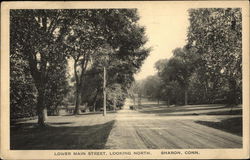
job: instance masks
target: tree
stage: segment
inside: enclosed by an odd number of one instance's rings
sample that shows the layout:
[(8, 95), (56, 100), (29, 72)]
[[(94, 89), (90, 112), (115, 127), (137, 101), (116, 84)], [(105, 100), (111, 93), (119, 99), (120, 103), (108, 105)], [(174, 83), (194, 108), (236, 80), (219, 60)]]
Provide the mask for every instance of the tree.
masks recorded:
[(158, 75), (153, 75), (155, 76), (149, 76), (143, 81), (143, 85), (140, 86), (141, 89), (144, 95), (145, 96), (154, 100), (158, 100), (157, 101), (159, 105), (159, 101), (163, 98), (162, 95), (163, 90), (162, 90), (163, 85), (162, 81)]
[(133, 103), (135, 106), (136, 102), (136, 96), (137, 98), (136, 94), (137, 96), (139, 91), (139, 86), (138, 82), (133, 82), (130, 87), (127, 91), (129, 97), (133, 100)]
[(62, 56), (58, 56), (57, 54), (54, 54), (52, 55), (56, 57), (50, 57), (55, 61), (57, 61), (57, 63), (53, 63), (49, 65), (51, 65), (48, 69), (48, 82), (45, 94), (45, 105), (50, 111), (54, 111), (57, 110), (58, 106), (62, 105), (66, 105), (65, 98), (70, 90), (70, 87), (68, 83), (67, 64), (67, 60), (66, 58)]
[(29, 71), (28, 62), (24, 60), (20, 52), (13, 52), (12, 48), (11, 50), (10, 55), (10, 118), (13, 119), (27, 117), (35, 116), (36, 112), (35, 113), (36, 98), (37, 92), (31, 75)]
[[(158, 61), (155, 65), (158, 70), (158, 73), (161, 78), (165, 81), (166, 87), (172, 81), (177, 81), (184, 92), (184, 104), (187, 105), (188, 103), (188, 95), (189, 79), (191, 76), (195, 68), (195, 65), (198, 59), (195, 55), (190, 52), (185, 48), (176, 48), (173, 52), (173, 57), (168, 60), (162, 60)], [(167, 87), (169, 88), (168, 91), (171, 88)]]
[[(242, 95), (241, 89), (242, 87), (242, 20), (241, 9), (237, 8), (225, 8), (227, 9), (219, 8), (207, 8), (205, 9), (193, 9), (189, 10), (190, 21), (190, 25), (188, 33), (188, 47), (196, 49), (196, 54), (200, 55), (204, 67), (207, 71), (202, 74), (207, 73), (209, 82), (210, 80), (213, 84), (213, 90), (221, 90), (225, 89), (225, 86), (228, 85), (227, 102), (231, 104), (235, 104), (240, 102)], [(224, 85), (219, 85), (221, 81)]]
[(92, 23), (93, 16), (93, 12), (96, 12), (96, 10), (74, 10), (76, 11), (71, 11), (71, 22), (70, 33), (66, 38), (65, 42), (64, 43), (67, 47), (67, 51), (69, 56), (74, 59), (74, 73), (76, 84), (75, 107), (74, 114), (79, 114), (80, 96), (80, 94), (83, 89), (83, 84), (85, 76), (84, 75), (91, 62), (91, 60), (96, 52), (97, 50), (94, 48), (99, 48), (99, 45), (101, 45), (103, 40), (97, 27), (94, 23)]
[[(64, 49), (62, 45), (62, 40), (66, 32), (65, 24), (66, 24), (65, 12), (61, 10), (11, 10), (10, 15), (10, 33), (11, 53), (17, 52), (21, 53), (23, 58), (28, 64), (29, 71), (36, 87), (37, 93), (37, 103), (36, 107), (38, 118), (38, 122), (39, 126), (45, 126), (45, 108), (46, 94), (48, 86), (51, 80), (49, 78), (49, 71), (55, 67), (62, 65), (62, 61), (57, 61), (57, 56), (64, 58)], [(60, 75), (60, 70), (56, 73)], [(50, 77), (55, 75), (56, 74), (51, 74)]]
[(112, 109), (113, 108), (114, 111), (121, 100), (122, 102), (123, 100), (124, 94), (125, 94), (121, 87), (121, 85), (116, 83), (117, 84), (114, 84), (110, 85), (107, 89), (107, 100), (111, 102), (112, 103), (109, 103), (113, 105)]
[(81, 102), (82, 104), (86, 103), (90, 106), (90, 111), (95, 111), (99, 109), (100, 108), (98, 105), (100, 100), (102, 96), (101, 97), (103, 86), (102, 72), (101, 68), (97, 69), (96, 66), (85, 72), (85, 78), (83, 84), (84, 88), (85, 89), (81, 90)]
[[(68, 36), (65, 42), (66, 46), (68, 46), (68, 53), (74, 59), (75, 63), (76, 91), (76, 105), (75, 114), (77, 114), (79, 109), (80, 98), (85, 96), (86, 85), (84, 86), (88, 72), (94, 71), (101, 72), (104, 66), (108, 66), (107, 69), (108, 85), (117, 84), (122, 85), (122, 89), (125, 93), (127, 87), (133, 82), (133, 74), (138, 71), (144, 59), (145, 59), (150, 51), (142, 46), (147, 42), (144, 33), (144, 28), (139, 26), (137, 22), (139, 19), (136, 9), (106, 9), (104, 10), (81, 10), (81, 16), (75, 16), (74, 24), (71, 30), (71, 35)], [(98, 85), (99, 87), (95, 89), (96, 94), (100, 94), (101, 85)], [(99, 72), (97, 75), (102, 76)], [(82, 94), (80, 97), (80, 91)], [(98, 97), (97, 95), (93, 97)]]

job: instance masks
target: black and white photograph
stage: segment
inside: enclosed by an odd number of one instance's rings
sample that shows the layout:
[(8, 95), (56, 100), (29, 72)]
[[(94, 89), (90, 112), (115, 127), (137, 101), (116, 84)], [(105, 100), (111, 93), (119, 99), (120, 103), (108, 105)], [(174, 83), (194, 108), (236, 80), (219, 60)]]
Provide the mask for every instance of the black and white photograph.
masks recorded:
[[(216, 155), (221, 158), (229, 156), (218, 154), (220, 150), (238, 151), (244, 159), (249, 153), (249, 119), (249, 46), (245, 47), (243, 30), (250, 31), (244, 27), (246, 16), (249, 20), (249, 10), (245, 11), (248, 3), (229, 3), (224, 7), (214, 5), (212, 6), (177, 3), (128, 2), (128, 7), (117, 2), (112, 7), (111, 2), (96, 2), (97, 8), (92, 2), (67, 5), (67, 3), (61, 3), (60, 7), (54, 7), (56, 3), (50, 6), (44, 2), (42, 7), (26, 7), (30, 3), (24, 3), (22, 7), (18, 7), (18, 3), (12, 8), (10, 2), (3, 5), (10, 8), (1, 11), (6, 13), (8, 18), (4, 23), (1, 19), (1, 25), (8, 22), (8, 39), (8, 53), (1, 49), (1, 87), (5, 81), (8, 85), (6, 90), (1, 89), (1, 99), (9, 100), (1, 104), (1, 115), (5, 115), (1, 123), (6, 122), (6, 130), (1, 124), (1, 139), (6, 139), (6, 144), (0, 144), (6, 148), (5, 157), (12, 157), (11, 152), (27, 153), (31, 151), (39, 158), (36, 150), (47, 152), (51, 158), (65, 159), (69, 156), (77, 159), (94, 158), (122, 158), (131, 159), (135, 157), (152, 159), (156, 151), (161, 158), (193, 158), (201, 156), (217, 157), (201, 151), (218, 151)], [(247, 53), (243, 53), (243, 48), (247, 48)], [(3, 68), (3, 62), (8, 66)], [(9, 77), (3, 81), (4, 76)]]

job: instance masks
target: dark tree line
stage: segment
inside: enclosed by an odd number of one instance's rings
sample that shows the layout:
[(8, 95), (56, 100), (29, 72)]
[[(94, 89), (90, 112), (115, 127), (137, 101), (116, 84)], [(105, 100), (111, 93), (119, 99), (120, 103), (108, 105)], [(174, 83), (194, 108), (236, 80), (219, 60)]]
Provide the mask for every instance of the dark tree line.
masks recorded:
[[(108, 74), (108, 100), (110, 104), (122, 104), (125, 98), (126, 90), (133, 81), (133, 74), (138, 71), (144, 59), (148, 56), (149, 50), (143, 47), (146, 41), (144, 28), (138, 25), (139, 16), (136, 9), (93, 9), (89, 10), (10, 10), (10, 44), (11, 78), (10, 82), (11, 92), (11, 115), (15, 117), (22, 112), (31, 113), (31, 115), (38, 115), (38, 125), (45, 126), (45, 108), (54, 108), (65, 103), (65, 96), (70, 93), (74, 93), (75, 107), (75, 114), (79, 114), (79, 106), (88, 101), (94, 111), (97, 104), (100, 109), (102, 90), (102, 68), (106, 65)], [(75, 90), (72, 92), (72, 87), (69, 87), (68, 80), (69, 82), (67, 61), (72, 58), (74, 62), (74, 78)]]
[[(148, 92), (144, 92), (145, 95), (158, 99), (166, 100), (170, 104), (191, 104), (214, 103), (222, 103), (231, 105), (240, 104), (242, 103), (242, 20), (241, 9), (237, 8), (212, 8), (201, 9), (189, 9), (189, 18), (190, 24), (187, 36), (187, 43), (184, 47), (173, 50), (173, 56), (169, 59), (163, 59), (156, 62), (155, 67), (158, 71), (158, 75), (153, 76), (146, 79), (142, 88), (153, 88)], [(158, 78), (162, 79), (152, 83), (154, 79), (158, 79)], [(158, 88), (158, 92), (153, 92), (154, 88)]]

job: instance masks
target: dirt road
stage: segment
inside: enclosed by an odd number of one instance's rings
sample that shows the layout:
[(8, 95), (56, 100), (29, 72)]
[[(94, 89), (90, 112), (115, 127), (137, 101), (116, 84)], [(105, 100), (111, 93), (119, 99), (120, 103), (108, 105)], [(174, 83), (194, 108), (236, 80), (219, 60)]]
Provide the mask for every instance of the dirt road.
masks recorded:
[[(117, 112), (108, 112), (105, 117), (100, 113), (88, 113), (80, 115), (50, 116), (47, 120), (48, 127), (44, 128), (35, 127), (37, 120), (31, 120), (11, 125), (10, 130), (10, 145), (11, 149), (27, 149), (31, 150), (34, 149), (38, 150), (45, 149), (148, 149), (184, 149), (235, 148), (242, 148), (242, 138), (239, 133), (241, 124), (241, 108), (236, 109), (234, 114), (228, 115), (229, 108), (217, 105), (179, 106), (167, 107), (163, 105), (152, 104), (148, 104), (135, 111), (127, 109), (129, 105), (125, 105), (124, 109)], [(223, 131), (222, 128), (231, 130)]]
[[(233, 134), (217, 129), (213, 128), (197, 123), (199, 121), (214, 121), (212, 122), (220, 121), (224, 119), (233, 118), (239, 117), (241, 115), (193, 115), (189, 110), (182, 112), (182, 115), (176, 114), (178, 112), (173, 112), (173, 115), (164, 115), (166, 113), (162, 113), (164, 116), (161, 117), (161, 112), (151, 112), (151, 114), (145, 110), (137, 111), (129, 110), (126, 105), (125, 109), (118, 112), (116, 118), (115, 124), (114, 124), (107, 141), (105, 148), (110, 149), (192, 149), (196, 148), (200, 149), (225, 148), (242, 148), (242, 137), (237, 135)], [(160, 110), (160, 108), (155, 107), (155, 110)], [(205, 111), (205, 109), (201, 109), (203, 114)], [(218, 109), (224, 110), (223, 107)], [(213, 112), (216, 108), (212, 108)], [(152, 110), (152, 108), (148, 110)]]

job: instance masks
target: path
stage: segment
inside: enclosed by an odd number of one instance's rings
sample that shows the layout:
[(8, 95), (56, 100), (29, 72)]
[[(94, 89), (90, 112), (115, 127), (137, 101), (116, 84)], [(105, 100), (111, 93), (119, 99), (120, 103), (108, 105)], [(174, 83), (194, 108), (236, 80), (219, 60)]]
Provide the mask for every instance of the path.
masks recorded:
[[(237, 117), (241, 115), (187, 115), (179, 115), (174, 112), (172, 116), (161, 116), (158, 114), (152, 114), (129, 110), (127, 104), (124, 109), (118, 112), (116, 117), (116, 121), (110, 134), (107, 142), (104, 148), (111, 149), (192, 149), (196, 148), (200, 149), (225, 148), (242, 148), (242, 137), (226, 132), (203, 125), (197, 123), (195, 122), (201, 120), (214, 121), (219, 121), (222, 119)], [(182, 114), (189, 113), (187, 112), (182, 112)]]

